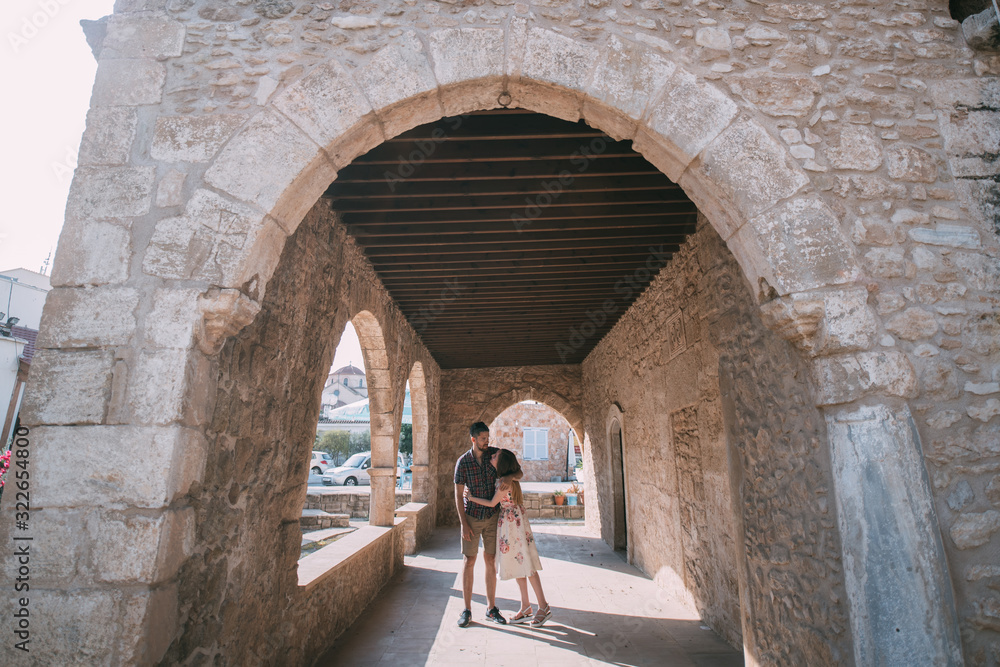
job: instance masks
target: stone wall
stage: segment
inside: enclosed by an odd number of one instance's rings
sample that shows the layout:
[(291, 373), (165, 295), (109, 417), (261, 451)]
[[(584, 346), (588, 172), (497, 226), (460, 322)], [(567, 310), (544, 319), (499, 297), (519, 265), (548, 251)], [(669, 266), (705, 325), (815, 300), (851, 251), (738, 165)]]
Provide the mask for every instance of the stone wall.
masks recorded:
[[(567, 461), (570, 425), (560, 414), (543, 404), (519, 403), (505, 410), (489, 424), (492, 446), (505, 448), (514, 451), (520, 461), (524, 475), (523, 481), (532, 482), (550, 482), (554, 476), (564, 480), (568, 478)], [(529, 460), (523, 459), (524, 437), (523, 431), (524, 427), (543, 428), (548, 429), (548, 453), (545, 459)]]
[[(303, 509), (317, 509), (333, 514), (345, 514), (355, 519), (369, 519), (371, 496), (368, 492), (358, 492), (338, 491), (333, 493), (308, 492), (306, 498)], [(395, 495), (395, 509), (411, 502), (411, 492), (396, 490)]]
[[(301, 536), (297, 521), (306, 498), (305, 480), (325, 376), (347, 319), (367, 310), (381, 325), (391, 341), (392, 387), (372, 387), (371, 392), (393, 392), (402, 406), (403, 387), (414, 357), (421, 359), (428, 381), (428, 395), (436, 395), (436, 367), (389, 300), (366, 261), (344, 232), (324, 201), (317, 204), (289, 240), (256, 320), (223, 348), (218, 361), (218, 376), (205, 475), (190, 501), (195, 512), (192, 554), (178, 572), (180, 629), (163, 660), (180, 665), (208, 654), (231, 664), (250, 664), (279, 654), (299, 663), (335, 638), (335, 633), (305, 640), (315, 622), (304, 620), (318, 602), (297, 585), (296, 572)], [(376, 561), (379, 551), (371, 553), (369, 586), (381, 587), (372, 578), (376, 573), (391, 574), (392, 566)], [(328, 596), (343, 593), (343, 586), (327, 591)]]
[(450, 369), (441, 371), (440, 428), (437, 462), (437, 521), (439, 525), (458, 525), (458, 518), (454, 495), (454, 469), (458, 458), (470, 448), (469, 426), (478, 421), (492, 423), (502, 412), (524, 400), (540, 401), (560, 413), (578, 433), (583, 433), (580, 401), (582, 396), (580, 366), (540, 366), (469, 369)]
[[(809, 367), (792, 346), (763, 326), (742, 273), (716, 232), (701, 218), (698, 230), (583, 364), (587, 432), (590, 438), (585, 469), (612, 470), (610, 443), (606, 442), (608, 408), (615, 403), (622, 410), (629, 559), (671, 592), (691, 601), (707, 623), (762, 664), (840, 665), (852, 660), (838, 533), (832, 506), (830, 457), (822, 446), (826, 436), (823, 420), (812, 399)], [(602, 535), (609, 543), (613, 536), (610, 475), (599, 473), (587, 483), (587, 513), (598, 511)]]

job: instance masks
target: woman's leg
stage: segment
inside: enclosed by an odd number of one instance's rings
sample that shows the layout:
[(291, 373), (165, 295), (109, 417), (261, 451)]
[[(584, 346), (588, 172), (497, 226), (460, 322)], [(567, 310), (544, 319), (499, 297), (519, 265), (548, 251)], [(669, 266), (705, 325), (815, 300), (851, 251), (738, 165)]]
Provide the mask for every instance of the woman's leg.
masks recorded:
[(519, 577), (516, 580), (520, 590), (521, 604), (521, 609), (523, 610), (529, 607), (530, 603), (529, 599), (527, 578)]
[[(530, 575), (529, 579), (533, 588), (539, 608), (542, 609), (546, 608), (548, 604), (544, 594), (538, 572), (536, 571)], [(523, 585), (522, 594), (522, 607), (525, 606), (524, 602), (527, 598), (526, 582), (522, 579), (518, 579), (519, 585)]]

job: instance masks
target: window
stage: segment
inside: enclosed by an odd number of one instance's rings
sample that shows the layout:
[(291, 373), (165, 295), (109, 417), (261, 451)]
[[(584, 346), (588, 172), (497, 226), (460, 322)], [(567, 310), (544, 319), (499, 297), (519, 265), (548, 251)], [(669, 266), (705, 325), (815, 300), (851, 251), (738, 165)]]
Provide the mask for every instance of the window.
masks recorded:
[(524, 460), (548, 460), (548, 429), (544, 428), (523, 428), (524, 439), (523, 456)]
[(349, 379), (348, 378), (344, 378), (343, 382), (344, 386), (349, 386), (348, 381), (349, 383)]

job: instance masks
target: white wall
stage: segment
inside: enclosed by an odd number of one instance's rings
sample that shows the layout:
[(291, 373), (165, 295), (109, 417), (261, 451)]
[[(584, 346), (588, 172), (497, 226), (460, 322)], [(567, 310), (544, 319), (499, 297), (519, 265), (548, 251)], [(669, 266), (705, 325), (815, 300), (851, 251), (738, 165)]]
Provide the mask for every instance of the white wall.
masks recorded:
[(0, 312), (5, 313), (4, 320), (11, 316), (20, 318), (16, 325), (37, 330), (39, 326), (42, 310), (48, 290), (12, 278), (7, 275), (0, 275)]

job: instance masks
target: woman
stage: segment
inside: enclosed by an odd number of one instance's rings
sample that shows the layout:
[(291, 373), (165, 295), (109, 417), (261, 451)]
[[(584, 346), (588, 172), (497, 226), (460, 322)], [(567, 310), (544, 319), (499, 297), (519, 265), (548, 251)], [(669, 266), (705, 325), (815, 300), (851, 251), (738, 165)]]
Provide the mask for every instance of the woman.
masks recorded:
[[(538, 572), (542, 568), (523, 504), (523, 497), (519, 482), (514, 481), (509, 491), (497, 491), (492, 499), (482, 499), (469, 495), (469, 500), (478, 504), (491, 507), (500, 503), (501, 507), (498, 520), (496, 561), (498, 576), (501, 580), (516, 579), (520, 590), (522, 608), (507, 622), (513, 624), (529, 623), (533, 627), (541, 627), (551, 616), (551, 610), (545, 598)], [(515, 453), (502, 449), (492, 455), (490, 463), (496, 468), (498, 478), (521, 472)], [(537, 612), (533, 614), (528, 595), (528, 583), (529, 579), (534, 590), (538, 606)]]

